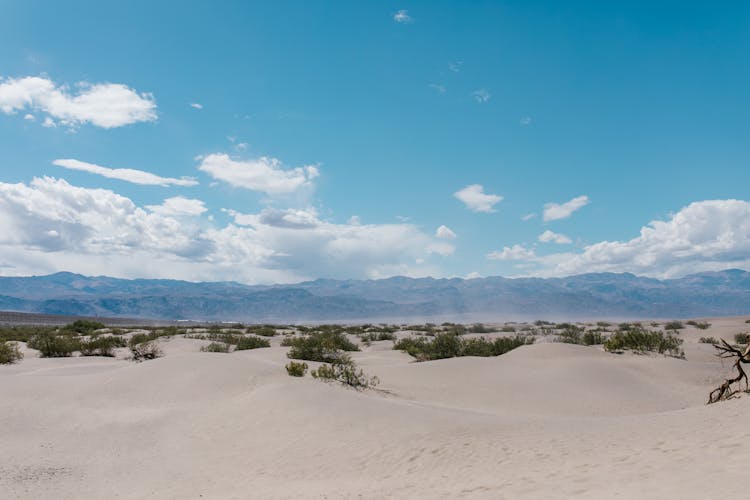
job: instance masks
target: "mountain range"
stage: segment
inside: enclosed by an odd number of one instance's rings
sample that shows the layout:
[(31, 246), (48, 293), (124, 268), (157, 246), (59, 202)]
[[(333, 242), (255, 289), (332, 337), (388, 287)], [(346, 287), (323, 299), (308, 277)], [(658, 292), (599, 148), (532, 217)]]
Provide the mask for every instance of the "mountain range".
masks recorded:
[(732, 269), (688, 275), (681, 278), (660, 280), (631, 274), (597, 273), (558, 278), (512, 278), (494, 277), (467, 279), (453, 278), (444, 279), (395, 277), (377, 280), (336, 280), (324, 279), (288, 285), (245, 285), (234, 282), (197, 282), (145, 279), (128, 280), (102, 276), (90, 277), (64, 272), (43, 276), (21, 277), (0, 277), (0, 310), (67, 315), (209, 321), (276, 322), (367, 321), (500, 321), (542, 319), (570, 320), (646, 318), (680, 318), (750, 314), (750, 272)]

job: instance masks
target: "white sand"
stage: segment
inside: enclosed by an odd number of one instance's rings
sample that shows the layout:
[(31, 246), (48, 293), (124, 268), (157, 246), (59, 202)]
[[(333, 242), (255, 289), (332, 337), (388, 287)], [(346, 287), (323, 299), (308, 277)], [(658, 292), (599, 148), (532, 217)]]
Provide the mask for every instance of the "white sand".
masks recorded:
[(601, 348), (542, 343), (521, 348), (498, 358), (459, 358), (414, 364), (408, 355), (390, 350), (391, 342), (378, 342), (353, 357), (370, 374), (380, 376), (382, 391), (359, 392), (314, 380), (290, 378), (284, 370), (286, 348), (277, 347), (226, 354), (197, 352), (207, 342), (178, 338), (163, 343), (166, 357), (138, 364), (121, 359), (90, 358), (38, 359), (30, 351), (20, 364), (0, 367), (0, 498), (100, 499), (109, 498), (239, 499), (254, 498), (458, 498), (537, 499), (545, 498), (730, 499), (749, 498), (744, 483), (750, 463), (750, 396), (706, 407), (707, 394), (729, 371), (717, 361), (710, 346), (696, 343), (700, 336), (725, 336), (750, 329), (741, 318), (714, 320), (711, 330), (683, 329), (688, 360), (604, 353)]

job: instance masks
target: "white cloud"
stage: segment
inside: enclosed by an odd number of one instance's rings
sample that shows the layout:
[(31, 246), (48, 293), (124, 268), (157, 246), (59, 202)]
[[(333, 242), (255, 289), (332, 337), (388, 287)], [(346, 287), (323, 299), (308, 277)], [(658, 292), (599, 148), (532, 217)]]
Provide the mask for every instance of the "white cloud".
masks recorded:
[(525, 116), (520, 119), (520, 125), (525, 126), (527, 126), (531, 124), (532, 122), (532, 118), (528, 116)]
[(556, 233), (550, 230), (547, 230), (538, 236), (538, 241), (546, 243), (552, 242), (558, 244), (569, 244), (573, 241), (567, 236), (563, 234)]
[(152, 173), (140, 170), (123, 168), (110, 168), (84, 162), (74, 159), (55, 159), (52, 164), (68, 169), (82, 171), (99, 175), (108, 178), (121, 180), (135, 184), (148, 185), (168, 186), (172, 185), (189, 187), (199, 184), (195, 179), (187, 177), (183, 177), (179, 179), (173, 178), (162, 177)]
[(641, 229), (639, 236), (627, 241), (604, 241), (587, 246), (582, 253), (562, 253), (539, 257), (538, 262), (543, 268), (536, 274), (555, 276), (575, 274), (586, 272), (630, 272), (636, 274), (657, 277), (674, 277), (696, 272), (721, 270), (734, 267), (750, 270), (750, 203), (739, 200), (712, 200), (695, 202), (685, 207), (665, 221), (653, 221)]
[(561, 204), (553, 203), (547, 203), (544, 207), (543, 218), (544, 222), (562, 219), (570, 217), (572, 213), (587, 205), (589, 202), (589, 198), (584, 195), (573, 198), (567, 202)]
[[(220, 227), (208, 217), (201, 200), (170, 198), (161, 205), (140, 207), (127, 198), (109, 190), (75, 187), (64, 180), (46, 177), (34, 179), (30, 184), (0, 183), (0, 249), (4, 264), (15, 276), (66, 270), (96, 275), (104, 274), (125, 277), (157, 277), (197, 280), (236, 280), (246, 282), (292, 282), (320, 277), (347, 278), (385, 277), (395, 274), (423, 275), (437, 272), (428, 260), (453, 253), (453, 246), (423, 232), (413, 224), (375, 224), (361, 225), (335, 224), (321, 219), (314, 209), (267, 209), (255, 214), (245, 214), (227, 210), (232, 222)], [(413, 267), (418, 258), (423, 264)]]
[(435, 235), (437, 238), (444, 239), (455, 239), (457, 234), (448, 227), (444, 225), (442, 225), (437, 228)]
[(202, 158), (199, 170), (205, 172), (215, 179), (223, 181), (233, 186), (266, 193), (270, 195), (285, 194), (312, 187), (314, 179), (319, 176), (319, 169), (313, 165), (284, 170), (282, 163), (277, 159), (266, 157), (248, 160), (235, 160), (224, 154), (211, 154)]
[(526, 221), (530, 220), (536, 217), (538, 215), (534, 213), (529, 213), (527, 214), (526, 214), (521, 217), (521, 220)]
[(478, 272), (474, 271), (469, 273), (465, 276), (465, 279), (469, 280), (471, 279), (475, 279), (482, 278), (482, 275)]
[(482, 185), (476, 184), (466, 186), (466, 187), (454, 193), (454, 198), (455, 197), (464, 203), (466, 207), (475, 212), (483, 212), (487, 213), (494, 212), (494, 205), (503, 200), (503, 197), (495, 194), (486, 194)]
[(239, 152), (243, 152), (247, 150), (248, 146), (248, 144), (244, 142), (240, 142), (234, 146), (234, 149)]
[(30, 121), (35, 121), (36, 119), (34, 115), (32, 114), (25, 114), (24, 117), (25, 120)]
[(145, 207), (154, 213), (166, 216), (197, 216), (202, 214), (208, 210), (202, 200), (185, 198), (185, 197), (178, 196), (166, 199), (161, 205), (148, 205)]
[(11, 114), (24, 110), (38, 111), (47, 115), (44, 121), (45, 127), (57, 123), (73, 127), (88, 123), (100, 127), (109, 129), (139, 122), (155, 121), (157, 117), (156, 112), (156, 104), (152, 95), (147, 93), (139, 93), (125, 85), (108, 83), (92, 84), (84, 82), (78, 84), (77, 93), (73, 94), (66, 85), (59, 86), (49, 79), (41, 77), (26, 77), (18, 79), (9, 78), (0, 81), (0, 112)]
[(361, 225), (361, 219), (359, 216), (355, 215), (354, 215), (349, 218), (348, 223), (351, 225)]
[(199, 109), (199, 110), (203, 109), (203, 105), (199, 103), (195, 102), (196, 103), (190, 103), (189, 106), (195, 109)]
[(490, 100), (491, 96), (491, 94), (485, 89), (479, 89), (472, 92), (472, 95), (476, 101), (480, 103), (484, 103)]
[(521, 245), (516, 244), (510, 247), (505, 246), (502, 251), (494, 251), (489, 253), (486, 257), (491, 260), (527, 260), (535, 258), (535, 254), (532, 249), (528, 249)]
[(413, 20), (412, 19), (408, 14), (408, 10), (399, 10), (394, 14), (393, 18), (395, 22), (400, 23), (409, 23)]
[(439, 94), (445, 94), (447, 90), (445, 86), (444, 85), (431, 83), (430, 85), (429, 83), (429, 87), (434, 90)]
[(449, 63), (449, 70), (453, 72), (460, 72), (461, 68), (463, 64), (463, 61), (457, 61)]

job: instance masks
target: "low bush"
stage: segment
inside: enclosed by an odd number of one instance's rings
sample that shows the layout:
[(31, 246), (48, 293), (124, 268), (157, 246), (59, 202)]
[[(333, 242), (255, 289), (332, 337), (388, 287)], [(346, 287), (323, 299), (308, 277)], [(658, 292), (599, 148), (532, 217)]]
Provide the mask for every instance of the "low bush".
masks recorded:
[(686, 322), (687, 325), (692, 326), (696, 328), (704, 330), (710, 328), (711, 324), (707, 322), (699, 322), (692, 320)]
[(23, 353), (21, 352), (17, 342), (4, 341), (0, 341), (0, 364), (11, 364), (15, 363), (19, 361), (23, 358)]
[(308, 367), (307, 363), (301, 362), (290, 361), (285, 367), (287, 372), (290, 376), (299, 377), (303, 377), (307, 371)]
[(600, 345), (604, 343), (606, 339), (602, 332), (599, 330), (591, 330), (584, 333), (581, 338), (581, 343), (587, 346), (596, 345)]
[(133, 361), (140, 362), (146, 360), (152, 360), (163, 356), (163, 352), (159, 347), (156, 341), (152, 340), (148, 341), (129, 345)]
[(270, 347), (270, 343), (267, 339), (256, 337), (250, 336), (248, 337), (242, 337), (237, 341), (236, 346), (236, 350), (248, 350), (252, 349)]
[(394, 344), (394, 349), (404, 351), (416, 358), (417, 361), (424, 361), (464, 356), (498, 356), (520, 346), (533, 343), (533, 336), (499, 337), (493, 340), (489, 340), (483, 337), (477, 338), (465, 339), (451, 333), (442, 333), (436, 335), (431, 341), (424, 338), (408, 337), (401, 339)]
[(211, 342), (211, 343), (200, 348), (202, 352), (223, 353), (228, 353), (230, 350), (230, 345), (222, 342)]
[(719, 340), (713, 337), (700, 337), (699, 342), (700, 343), (710, 344), (714, 345), (718, 345), (720, 342)]
[(106, 328), (104, 324), (96, 321), (84, 320), (77, 320), (72, 323), (66, 325), (61, 328), (61, 331), (87, 335), (91, 334), (93, 331)]
[(680, 347), (683, 342), (683, 340), (669, 333), (665, 333), (661, 331), (647, 330), (641, 327), (616, 332), (607, 339), (604, 343), (605, 350), (612, 352), (620, 352), (624, 350), (631, 350), (639, 352), (656, 352), (675, 357), (684, 357), (684, 353)]
[(27, 341), (27, 346), (40, 352), (40, 357), (70, 357), (76, 351), (80, 350), (80, 340), (70, 335), (60, 335), (50, 331), (44, 331), (35, 335)]
[(750, 334), (746, 333), (739, 333), (734, 335), (734, 339), (737, 344), (741, 344), (745, 345), (748, 344), (748, 341), (750, 337)]
[(394, 333), (383, 331), (378, 332), (370, 332), (358, 335), (363, 342), (367, 343), (377, 341), (381, 341), (390, 340), (395, 341), (396, 337)]
[(612, 325), (608, 322), (604, 321), (599, 321), (595, 324), (599, 327), (602, 328), (606, 328)]
[(247, 327), (245, 331), (247, 333), (266, 337), (270, 337), (278, 335), (277, 329), (269, 325), (258, 325), (254, 326)]
[(516, 330), (515, 327), (507, 325), (501, 327), (500, 331), (506, 333), (515, 333)]
[(291, 346), (287, 356), (292, 359), (326, 362), (335, 362), (339, 357), (339, 351), (359, 351), (358, 347), (339, 331), (330, 331), (314, 331), (302, 336), (288, 337), (282, 340), (281, 346)]
[(115, 357), (114, 348), (124, 347), (127, 345), (123, 338), (112, 336), (99, 336), (97, 337), (80, 341), (80, 352), (82, 356), (96, 356)]
[(492, 333), (498, 330), (492, 327), (488, 327), (481, 323), (477, 323), (469, 326), (468, 329), (469, 333)]
[(665, 322), (664, 329), (667, 330), (678, 330), (683, 329), (685, 328), (684, 324), (680, 321), (671, 321), (666, 323)]
[(562, 331), (558, 335), (558, 341), (560, 342), (574, 344), (582, 344), (582, 338), (585, 330), (584, 328), (569, 324), (565, 324)]
[(366, 375), (362, 369), (358, 369), (356, 365), (347, 354), (343, 354), (339, 359), (330, 364), (323, 364), (316, 369), (311, 371), (313, 378), (320, 379), (326, 381), (337, 381), (343, 384), (356, 389), (366, 389), (376, 387), (379, 383), (379, 378)]

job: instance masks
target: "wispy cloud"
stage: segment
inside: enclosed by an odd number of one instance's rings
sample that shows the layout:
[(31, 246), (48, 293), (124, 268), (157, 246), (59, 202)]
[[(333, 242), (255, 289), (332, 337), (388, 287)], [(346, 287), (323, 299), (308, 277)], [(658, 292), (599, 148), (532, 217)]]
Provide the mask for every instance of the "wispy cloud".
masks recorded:
[(522, 221), (527, 221), (532, 219), (536, 217), (538, 215), (535, 213), (530, 213), (523, 215), (521, 218)]
[(463, 62), (464, 61), (456, 61), (455, 62), (451, 62), (448, 66), (450, 71), (455, 72), (460, 72), (462, 68)]
[(525, 116), (521, 118), (519, 122), (521, 126), (527, 126), (531, 124), (532, 122), (532, 118), (529, 116)]
[(472, 95), (476, 101), (480, 103), (484, 103), (488, 102), (491, 98), (491, 96), (490, 92), (485, 89), (479, 89), (472, 92)]
[(492, 194), (486, 194), (482, 185), (478, 184), (472, 184), (454, 193), (455, 197), (464, 203), (466, 207), (475, 212), (483, 212), (487, 213), (494, 212), (494, 205), (503, 200), (503, 196)]
[(430, 85), (429, 83), (429, 87), (439, 94), (445, 94), (447, 90), (445, 86), (440, 84), (431, 83)]
[(151, 94), (138, 92), (122, 84), (103, 83), (95, 84), (84, 82), (77, 84), (77, 93), (71, 93), (68, 86), (56, 84), (48, 78), (38, 77), (23, 77), (25, 78), (0, 80), (0, 111), (9, 115), (24, 110), (36, 111), (47, 115), (44, 121), (45, 126), (52, 126), (58, 123), (67, 126), (74, 127), (87, 123), (107, 129), (119, 127), (139, 122), (155, 121), (157, 117), (155, 100)]
[(404, 24), (412, 22), (412, 18), (409, 15), (407, 10), (399, 10), (394, 14), (393, 18), (395, 22)]
[(589, 204), (589, 197), (582, 195), (572, 199), (569, 201), (561, 204), (553, 203), (548, 203), (544, 205), (543, 219), (545, 222), (568, 218), (576, 211)]
[(146, 171), (126, 168), (110, 168), (73, 159), (56, 159), (52, 163), (57, 166), (72, 170), (82, 171), (102, 176), (107, 178), (116, 179), (140, 185), (177, 186), (194, 186), (199, 183), (194, 179), (189, 177), (175, 178), (162, 177)]
[(194, 103), (190, 103), (189, 106), (196, 109), (203, 109), (203, 105), (199, 103), (195, 102)]

